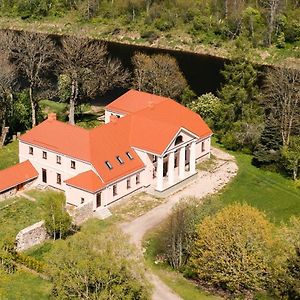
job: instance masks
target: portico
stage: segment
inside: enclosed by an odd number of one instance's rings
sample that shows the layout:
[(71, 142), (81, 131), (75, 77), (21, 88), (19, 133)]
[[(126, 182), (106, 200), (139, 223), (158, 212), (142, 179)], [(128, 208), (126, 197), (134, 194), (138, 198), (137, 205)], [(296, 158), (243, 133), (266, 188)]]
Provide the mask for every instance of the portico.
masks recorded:
[(165, 153), (161, 156), (157, 156), (156, 174), (156, 187), (155, 187), (157, 191), (163, 191), (183, 180), (195, 174), (196, 172), (196, 140), (191, 141), (173, 149)]

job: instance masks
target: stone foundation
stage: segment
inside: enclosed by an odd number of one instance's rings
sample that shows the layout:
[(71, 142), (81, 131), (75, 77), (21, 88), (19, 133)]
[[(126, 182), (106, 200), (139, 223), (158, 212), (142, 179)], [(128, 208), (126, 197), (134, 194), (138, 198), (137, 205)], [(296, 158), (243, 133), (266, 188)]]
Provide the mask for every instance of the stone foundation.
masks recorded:
[(19, 251), (23, 251), (30, 248), (31, 247), (39, 244), (45, 241), (48, 237), (45, 226), (44, 225), (44, 221), (40, 221), (40, 222), (34, 224), (26, 228), (25, 228), (18, 233), (16, 237), (16, 250)]
[(77, 225), (80, 225), (90, 218), (93, 217), (93, 202), (91, 201), (77, 207), (72, 207), (67, 208), (68, 213), (70, 214), (73, 219), (73, 223)]

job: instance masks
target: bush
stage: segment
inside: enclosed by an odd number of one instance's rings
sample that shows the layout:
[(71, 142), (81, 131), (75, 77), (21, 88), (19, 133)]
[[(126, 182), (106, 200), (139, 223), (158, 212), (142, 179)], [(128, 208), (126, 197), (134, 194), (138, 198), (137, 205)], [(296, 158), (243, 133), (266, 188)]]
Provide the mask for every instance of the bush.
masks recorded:
[(160, 247), (158, 255), (165, 257), (170, 266), (175, 269), (182, 269), (186, 264), (190, 256), (195, 236), (195, 228), (205, 216), (213, 214), (220, 208), (221, 204), (218, 200), (207, 200), (204, 204), (200, 203), (199, 199), (191, 197), (183, 200), (175, 206), (163, 229), (163, 232), (160, 236)]
[(34, 258), (30, 256), (28, 256), (22, 253), (16, 253), (15, 260), (15, 261), (20, 263), (24, 265), (30, 269), (34, 270), (39, 273), (43, 272), (45, 269), (45, 268), (44, 264)]
[[(135, 253), (128, 243), (127, 238), (116, 229), (107, 230), (105, 233), (99, 231), (99, 227), (95, 228), (87, 228), (73, 236), (66, 241), (57, 241), (47, 259), (49, 270), (53, 283), (53, 296), (60, 299), (149, 299), (149, 288), (143, 273), (141, 263), (138, 259), (139, 255)], [(97, 223), (91, 221), (89, 224)]]
[(190, 263), (192, 269), (197, 279), (205, 281), (209, 284), (235, 294), (243, 293), (247, 293), (276, 286), (279, 275), (283, 273), (283, 263), (286, 259), (283, 245), (280, 240), (276, 235), (275, 226), (270, 223), (266, 218), (265, 214), (247, 205), (235, 204), (225, 208), (212, 217), (206, 217), (203, 221), (197, 228), (197, 235)]

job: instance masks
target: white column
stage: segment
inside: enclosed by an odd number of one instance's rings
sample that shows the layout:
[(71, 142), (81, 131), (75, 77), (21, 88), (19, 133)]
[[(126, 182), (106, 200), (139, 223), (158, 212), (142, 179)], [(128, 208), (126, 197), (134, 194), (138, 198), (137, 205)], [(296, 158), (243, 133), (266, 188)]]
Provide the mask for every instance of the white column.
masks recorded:
[(196, 143), (197, 142), (193, 141), (190, 147), (190, 152), (189, 150), (190, 155), (189, 162), (190, 167), (190, 171), (191, 173), (195, 173), (196, 171)]
[(172, 153), (169, 153), (168, 158), (168, 181), (169, 185), (172, 185), (174, 182), (174, 156), (175, 158), (174, 152), (170, 152)]
[(163, 189), (163, 157), (157, 157), (157, 189), (158, 191), (162, 191)]
[(180, 148), (179, 153), (179, 177), (180, 179), (184, 179), (185, 177), (185, 147), (181, 147), (183, 148)]

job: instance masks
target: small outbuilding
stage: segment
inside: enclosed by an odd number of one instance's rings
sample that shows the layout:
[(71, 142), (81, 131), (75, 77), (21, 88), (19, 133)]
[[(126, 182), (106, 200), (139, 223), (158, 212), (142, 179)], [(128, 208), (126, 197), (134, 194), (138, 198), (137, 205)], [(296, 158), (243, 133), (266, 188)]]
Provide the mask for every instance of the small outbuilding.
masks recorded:
[(13, 166), (6, 169), (0, 171), (0, 199), (4, 199), (15, 194), (19, 191), (23, 189), (30, 184), (38, 177), (38, 173), (29, 160), (17, 164)]

